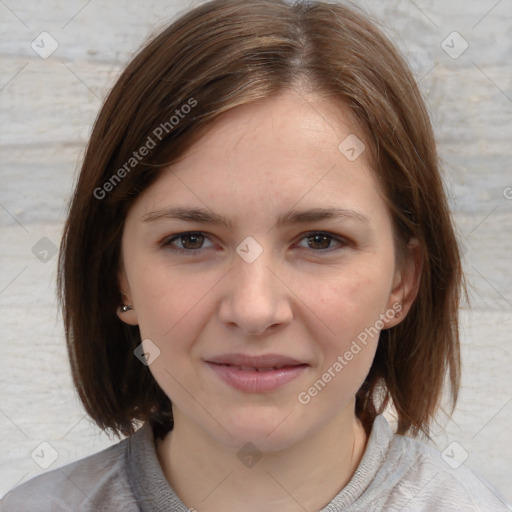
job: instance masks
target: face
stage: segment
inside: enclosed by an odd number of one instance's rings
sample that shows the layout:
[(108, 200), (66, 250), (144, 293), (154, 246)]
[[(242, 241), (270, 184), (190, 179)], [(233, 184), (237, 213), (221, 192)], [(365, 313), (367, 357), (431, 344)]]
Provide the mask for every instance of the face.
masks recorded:
[(410, 279), (396, 268), (392, 223), (366, 152), (354, 159), (363, 137), (339, 107), (320, 97), (288, 91), (280, 96), (230, 110), (186, 153), (184, 158), (164, 171), (157, 181), (140, 195), (127, 215), (122, 242), (121, 289), (133, 310), (119, 315), (123, 321), (140, 327), (144, 348), (150, 355), (150, 371), (174, 405), (175, 429), (187, 424), (225, 445), (238, 446), (249, 439), (261, 449), (276, 450), (305, 439), (338, 418), (354, 418), (354, 396), (366, 377), (374, 357), (380, 330), (396, 325), (406, 313), (409, 303)]

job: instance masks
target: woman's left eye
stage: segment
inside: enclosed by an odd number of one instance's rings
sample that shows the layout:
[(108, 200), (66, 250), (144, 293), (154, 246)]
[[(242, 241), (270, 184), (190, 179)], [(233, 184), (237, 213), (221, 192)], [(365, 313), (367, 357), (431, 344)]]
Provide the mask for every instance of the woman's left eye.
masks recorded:
[[(198, 255), (201, 249), (206, 249), (203, 245), (205, 240), (209, 240), (205, 234), (200, 232), (187, 232), (173, 235), (164, 239), (160, 245), (164, 247), (172, 252), (189, 255)], [(349, 245), (345, 239), (326, 232), (310, 232), (302, 236), (301, 241), (306, 240), (306, 247), (297, 244), (296, 246), (308, 249), (312, 249), (316, 252), (330, 252)], [(334, 248), (331, 247), (333, 241), (337, 241), (338, 247)], [(181, 247), (174, 245), (177, 240), (183, 246)]]
[[(332, 234), (324, 232), (313, 232), (305, 235), (301, 240), (306, 239), (308, 247), (306, 248), (314, 249), (318, 252), (329, 252), (347, 246), (348, 242), (342, 238)], [(338, 242), (338, 247), (333, 249), (331, 246), (331, 242), (334, 240)]]

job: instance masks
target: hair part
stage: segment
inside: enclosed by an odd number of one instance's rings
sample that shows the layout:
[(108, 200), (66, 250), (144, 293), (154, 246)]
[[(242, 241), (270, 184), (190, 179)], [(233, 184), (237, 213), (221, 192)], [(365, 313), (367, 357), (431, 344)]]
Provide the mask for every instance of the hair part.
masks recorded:
[[(122, 300), (117, 277), (124, 220), (136, 197), (156, 180), (162, 170), (177, 160), (223, 112), (253, 101), (267, 99), (291, 88), (324, 96), (348, 108), (367, 147), (393, 220), (399, 262), (404, 260), (408, 240), (416, 237), (423, 252), (423, 269), (418, 295), (406, 318), (396, 327), (382, 331), (373, 365), (356, 396), (356, 413), (369, 433), (375, 416), (392, 404), (398, 417), (397, 434), (426, 434), (440, 404), (444, 386), (448, 384), (454, 410), (460, 381), (460, 356), (458, 322), (459, 299), (463, 280), (459, 251), (440, 172), (436, 146), (428, 113), (410, 70), (398, 51), (367, 16), (345, 6), (321, 1), (300, 1), (292, 4), (282, 0), (213, 0), (185, 13), (143, 47), (125, 69), (110, 92), (96, 120), (70, 206), (59, 255), (58, 286), (74, 383), (84, 407), (100, 427), (126, 436), (134, 432), (138, 421), (152, 421), (164, 433), (173, 427), (171, 403), (150, 372), (132, 353), (141, 340), (139, 329), (121, 322), (115, 313)], [(143, 156), (139, 148), (147, 147), (150, 139), (156, 144)]]

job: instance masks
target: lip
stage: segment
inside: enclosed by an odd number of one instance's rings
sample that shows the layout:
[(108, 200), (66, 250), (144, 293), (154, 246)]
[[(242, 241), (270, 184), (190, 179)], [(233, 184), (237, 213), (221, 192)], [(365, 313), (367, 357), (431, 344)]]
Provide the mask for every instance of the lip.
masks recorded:
[(212, 363), (237, 366), (261, 368), (267, 368), (275, 366), (293, 366), (303, 364), (307, 364), (302, 361), (286, 356), (272, 353), (255, 356), (251, 356), (246, 354), (236, 353), (229, 353), (211, 357), (210, 357), (205, 361)]
[[(299, 376), (309, 365), (293, 358), (275, 354), (269, 354), (258, 356), (250, 356), (243, 354), (226, 354), (213, 357), (205, 361), (208, 367), (212, 369), (216, 375), (229, 385), (240, 391), (251, 393), (258, 393), (274, 391)], [(276, 366), (280, 368), (268, 369)]]

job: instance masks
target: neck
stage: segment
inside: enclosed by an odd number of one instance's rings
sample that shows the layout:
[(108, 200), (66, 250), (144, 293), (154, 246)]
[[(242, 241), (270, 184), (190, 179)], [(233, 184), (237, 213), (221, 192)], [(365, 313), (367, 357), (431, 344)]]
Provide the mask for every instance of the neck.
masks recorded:
[(157, 442), (157, 453), (166, 478), (182, 501), (191, 509), (201, 512), (239, 511), (260, 512), (271, 510), (295, 511), (301, 508), (305, 510), (318, 510), (326, 506), (332, 499), (347, 484), (357, 468), (365, 449), (367, 438), (363, 427), (351, 409), (350, 416), (345, 412), (331, 421), (320, 430), (297, 443), (282, 450), (255, 454), (255, 458), (247, 460), (245, 465), (241, 463), (239, 450), (218, 443), (203, 430), (183, 416), (177, 415), (174, 428), (163, 440)]

